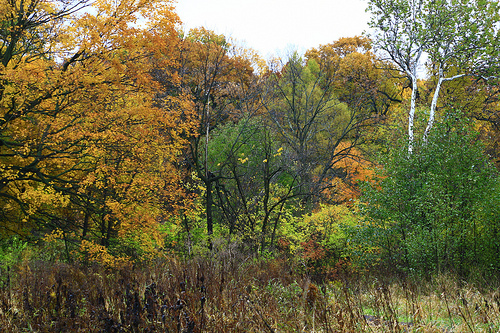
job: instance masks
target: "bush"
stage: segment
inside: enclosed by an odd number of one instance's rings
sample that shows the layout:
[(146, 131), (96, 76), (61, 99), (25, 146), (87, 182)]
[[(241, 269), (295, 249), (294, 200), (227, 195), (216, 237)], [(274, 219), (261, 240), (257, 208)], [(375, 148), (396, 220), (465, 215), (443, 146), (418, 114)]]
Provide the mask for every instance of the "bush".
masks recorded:
[(495, 169), (483, 152), (483, 147), (476, 134), (467, 123), (467, 119), (453, 118), (453, 120), (437, 126), (426, 142), (415, 143), (412, 155), (408, 153), (407, 145), (394, 150), (383, 163), (384, 168), (376, 182), (365, 184), (361, 204), (365, 222), (360, 226), (352, 230), (354, 244), (364, 244), (359, 252), (354, 253), (359, 261), (379, 262), (388, 266), (396, 267), (406, 272), (427, 276), (438, 272), (453, 271), (461, 276), (468, 276), (472, 268), (497, 270), (500, 265), (497, 256), (498, 240), (491, 240), (491, 235), (497, 235), (499, 231), (498, 188), (498, 178)]
[(278, 248), (283, 252), (299, 260), (304, 268), (304, 272), (316, 282), (321, 282), (339, 278), (341, 272), (347, 268), (347, 261), (345, 250), (347, 241), (346, 226), (353, 226), (356, 222), (356, 215), (351, 207), (344, 205), (321, 205), (319, 209), (313, 213), (292, 219), (284, 223), (280, 231), (278, 242)]
[(5, 239), (0, 239), (0, 288), (4, 285), (9, 283), (10, 273), (10, 269), (21, 261), (23, 257), (23, 253), (27, 247), (27, 243), (16, 236), (12, 236)]

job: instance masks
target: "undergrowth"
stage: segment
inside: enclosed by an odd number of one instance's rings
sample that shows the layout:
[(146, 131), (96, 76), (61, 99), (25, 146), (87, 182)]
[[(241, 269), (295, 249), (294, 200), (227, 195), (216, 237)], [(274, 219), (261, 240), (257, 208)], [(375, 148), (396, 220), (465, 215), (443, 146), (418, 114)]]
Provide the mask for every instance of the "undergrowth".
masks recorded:
[(149, 264), (111, 269), (99, 266), (87, 266), (29, 261), (3, 272), (5, 278), (0, 291), (0, 327), (2, 332), (410, 332), (500, 332), (500, 293), (494, 289), (481, 289), (449, 276), (440, 276), (430, 281), (417, 282), (404, 279), (388, 280), (370, 275), (345, 275), (333, 281), (316, 284), (291, 260), (282, 258), (261, 259), (241, 254), (229, 256), (221, 254), (184, 260), (173, 257), (165, 257)]

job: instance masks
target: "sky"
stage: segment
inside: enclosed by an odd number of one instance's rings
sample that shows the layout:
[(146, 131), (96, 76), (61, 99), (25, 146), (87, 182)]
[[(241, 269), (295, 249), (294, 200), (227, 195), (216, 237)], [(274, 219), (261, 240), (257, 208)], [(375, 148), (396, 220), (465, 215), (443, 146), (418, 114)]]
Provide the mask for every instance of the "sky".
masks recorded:
[(184, 30), (202, 26), (215, 32), (235, 39), (243, 46), (254, 49), (266, 58), (273, 56), (286, 54), (289, 50), (296, 50), (302, 53), (308, 49), (332, 42), (342, 37), (350, 37), (362, 34), (367, 28), (369, 16), (365, 11), (367, 0), (177, 0), (176, 11), (183, 23)]

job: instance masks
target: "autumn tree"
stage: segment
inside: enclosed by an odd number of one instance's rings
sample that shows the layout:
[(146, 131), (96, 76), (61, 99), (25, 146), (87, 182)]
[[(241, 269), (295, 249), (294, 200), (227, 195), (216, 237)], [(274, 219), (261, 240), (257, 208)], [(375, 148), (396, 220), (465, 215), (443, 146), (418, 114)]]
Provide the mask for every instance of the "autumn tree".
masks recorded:
[(329, 191), (334, 191), (338, 185), (336, 179), (348, 180), (347, 170), (343, 167), (341, 162), (360, 157), (353, 149), (367, 140), (362, 131), (377, 118), (377, 114), (381, 116), (386, 113), (393, 100), (397, 100), (397, 96), (385, 89), (386, 96), (378, 93), (382, 90), (380, 74), (375, 68), (375, 59), (369, 52), (370, 47), (368, 40), (360, 38), (346, 39), (308, 51), (305, 60), (295, 54), (281, 68), (277, 68), (269, 80), (270, 88), (263, 102), (275, 132), (298, 176), (299, 187), (304, 198), (324, 194)]
[(197, 125), (196, 135), (190, 138), (189, 147), (186, 151), (185, 156), (186, 167), (193, 172), (203, 183), (205, 190), (205, 204), (208, 236), (213, 233), (214, 184), (220, 177), (217, 169), (210, 169), (208, 162), (211, 158), (208, 148), (212, 131), (227, 122), (238, 121), (246, 112), (254, 112), (253, 108), (255, 97), (255, 82), (250, 60), (243, 54), (223, 36), (202, 28), (192, 30), (184, 36), (180, 50), (181, 65), (176, 70), (177, 74), (182, 81), (179, 91), (189, 95), (194, 104), (196, 127)]
[(67, 95), (75, 90), (75, 84), (71, 79), (70, 66), (80, 55), (65, 57), (65, 62), (57, 63), (51, 59), (64, 56), (63, 52), (56, 52), (53, 48), (59, 41), (59, 37), (65, 30), (63, 23), (69, 20), (74, 12), (85, 7), (87, 2), (59, 3), (49, 3), (36, 1), (22, 2), (6, 2), (1, 3), (1, 33), (2, 45), (0, 50), (2, 58), (0, 96), (1, 100), (0, 133), (0, 163), (1, 174), (0, 187), (2, 226), (10, 231), (17, 232), (27, 231), (29, 217), (35, 218), (35, 214), (45, 205), (45, 214), (49, 214), (54, 208), (67, 205), (68, 199), (64, 195), (74, 186), (65, 179), (65, 171), (76, 168), (75, 158), (82, 151), (78, 145), (79, 137), (69, 141), (63, 134), (68, 133), (67, 127), (79, 119), (79, 114), (72, 112), (66, 112), (69, 99)]
[(342, 38), (329, 44), (321, 45), (306, 52), (307, 59), (313, 59), (335, 76), (334, 87), (339, 100), (349, 106), (349, 108), (358, 110), (366, 116), (371, 118), (369, 124), (362, 129), (363, 143), (351, 151), (351, 157), (341, 162), (349, 177), (334, 180), (350, 195), (359, 192), (351, 178), (360, 179), (366, 176), (371, 162), (389, 139), (386, 128), (392, 126), (391, 121), (395, 112), (400, 106), (403, 100), (400, 87), (402, 83), (400, 79), (394, 75), (394, 67), (382, 60), (372, 52), (371, 42), (367, 37), (356, 36)]
[(342, 38), (330, 44), (321, 45), (317, 48), (313, 48), (307, 51), (305, 55), (308, 60), (313, 59), (326, 68), (331, 74), (336, 76), (335, 85), (339, 100), (353, 107), (362, 108), (382, 119), (387, 116), (393, 106), (401, 102), (400, 92), (397, 88), (398, 80), (393, 77), (393, 67), (379, 59), (372, 51), (371, 41), (367, 37), (356, 36)]
[[(86, 3), (32, 1), (28, 3), (9, 3), (3, 19), (3, 59), (2, 76), (0, 166), (2, 173), (0, 192), (4, 228), (18, 232), (36, 227), (41, 230), (60, 228), (67, 232), (77, 230), (85, 241), (97, 239), (102, 246), (109, 246), (111, 238), (143, 235), (154, 229), (163, 213), (160, 198), (181, 202), (176, 196), (180, 189), (177, 173), (173, 166), (191, 131), (188, 117), (192, 104), (182, 95), (166, 97), (158, 97), (158, 83), (151, 74), (156, 67), (170, 68), (176, 62), (171, 52), (179, 40), (175, 26), (177, 18), (168, 2), (115, 2), (99, 1), (92, 4), (92, 11), (79, 11)], [(142, 19), (141, 27), (135, 23)]]

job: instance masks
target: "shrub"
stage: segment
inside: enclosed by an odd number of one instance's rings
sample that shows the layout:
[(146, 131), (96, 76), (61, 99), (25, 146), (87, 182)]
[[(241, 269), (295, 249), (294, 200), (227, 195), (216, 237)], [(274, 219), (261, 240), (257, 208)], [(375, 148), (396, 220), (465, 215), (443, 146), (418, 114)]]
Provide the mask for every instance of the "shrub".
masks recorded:
[(454, 118), (437, 126), (426, 142), (416, 143), (412, 154), (408, 154), (407, 146), (394, 150), (383, 163), (384, 169), (375, 183), (365, 184), (361, 202), (364, 221), (359, 227), (351, 230), (355, 244), (364, 244), (356, 254), (359, 261), (379, 262), (386, 265), (396, 267), (406, 272), (426, 275), (446, 271), (454, 271), (462, 276), (468, 275), (473, 267), (484, 269), (492, 265), (498, 268), (499, 262), (491, 259), (499, 245), (497, 241), (491, 242), (490, 236), (499, 232), (497, 201), (498, 178), (495, 169), (483, 152), (483, 147), (476, 134), (467, 123), (467, 119)]

